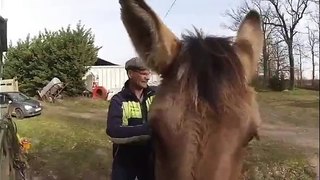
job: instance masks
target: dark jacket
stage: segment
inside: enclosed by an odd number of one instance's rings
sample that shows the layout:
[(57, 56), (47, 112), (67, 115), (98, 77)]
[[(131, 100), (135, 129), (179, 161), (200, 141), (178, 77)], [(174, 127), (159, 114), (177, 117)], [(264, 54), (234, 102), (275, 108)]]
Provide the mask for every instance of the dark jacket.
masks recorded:
[(143, 91), (144, 97), (143, 101), (141, 103), (135, 95), (130, 90), (128, 86), (128, 80), (121, 91), (114, 95), (111, 99), (108, 112), (106, 133), (110, 136), (111, 140), (113, 143), (113, 157), (118, 156), (128, 160), (135, 158), (139, 158), (140, 155), (144, 156), (151, 151), (151, 144), (150, 140), (151, 130), (148, 123), (148, 113), (150, 105), (154, 97), (155, 92), (152, 88), (148, 87)]

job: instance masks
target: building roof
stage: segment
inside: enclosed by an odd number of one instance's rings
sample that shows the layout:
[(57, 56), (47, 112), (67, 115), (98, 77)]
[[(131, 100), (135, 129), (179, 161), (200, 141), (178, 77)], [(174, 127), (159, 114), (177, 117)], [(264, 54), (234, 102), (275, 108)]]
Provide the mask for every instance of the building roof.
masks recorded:
[(115, 64), (105, 60), (98, 57), (96, 62), (95, 62), (94, 66), (120, 66), (117, 64)]

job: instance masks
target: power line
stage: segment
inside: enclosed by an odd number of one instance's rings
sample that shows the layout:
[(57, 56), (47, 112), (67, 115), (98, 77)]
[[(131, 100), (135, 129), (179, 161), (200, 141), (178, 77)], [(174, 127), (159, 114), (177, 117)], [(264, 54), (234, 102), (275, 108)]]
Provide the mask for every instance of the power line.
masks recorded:
[(173, 2), (167, 11), (164, 17), (165, 19), (169, 13), (174, 5), (175, 5), (176, 1), (176, 0), (173, 1)]

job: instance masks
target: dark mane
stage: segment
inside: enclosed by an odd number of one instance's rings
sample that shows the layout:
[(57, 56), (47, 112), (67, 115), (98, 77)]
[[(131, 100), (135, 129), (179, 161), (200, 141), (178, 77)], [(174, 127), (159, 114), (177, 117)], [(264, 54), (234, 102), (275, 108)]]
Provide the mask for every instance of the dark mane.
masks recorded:
[[(185, 63), (189, 65), (187, 72), (183, 75), (187, 78), (185, 86), (192, 89), (192, 85), (196, 84), (197, 97), (211, 106), (217, 111), (219, 111), (221, 105), (225, 105), (224, 98), (229, 98), (240, 91), (245, 84), (245, 74), (241, 63), (233, 48), (230, 38), (208, 36), (204, 36), (202, 32), (196, 30), (196, 34), (190, 33), (182, 35), (184, 47), (183, 47), (181, 56), (180, 63)], [(190, 94), (196, 93), (194, 92)]]

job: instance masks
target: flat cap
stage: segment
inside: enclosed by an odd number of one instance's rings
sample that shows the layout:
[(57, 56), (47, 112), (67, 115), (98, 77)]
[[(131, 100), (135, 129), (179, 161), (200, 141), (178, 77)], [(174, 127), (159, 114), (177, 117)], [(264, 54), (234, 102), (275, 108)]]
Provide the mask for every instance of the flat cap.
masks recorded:
[(132, 58), (126, 62), (125, 67), (126, 70), (145, 70), (149, 69), (145, 64), (141, 58), (135, 57), (133, 58)]

